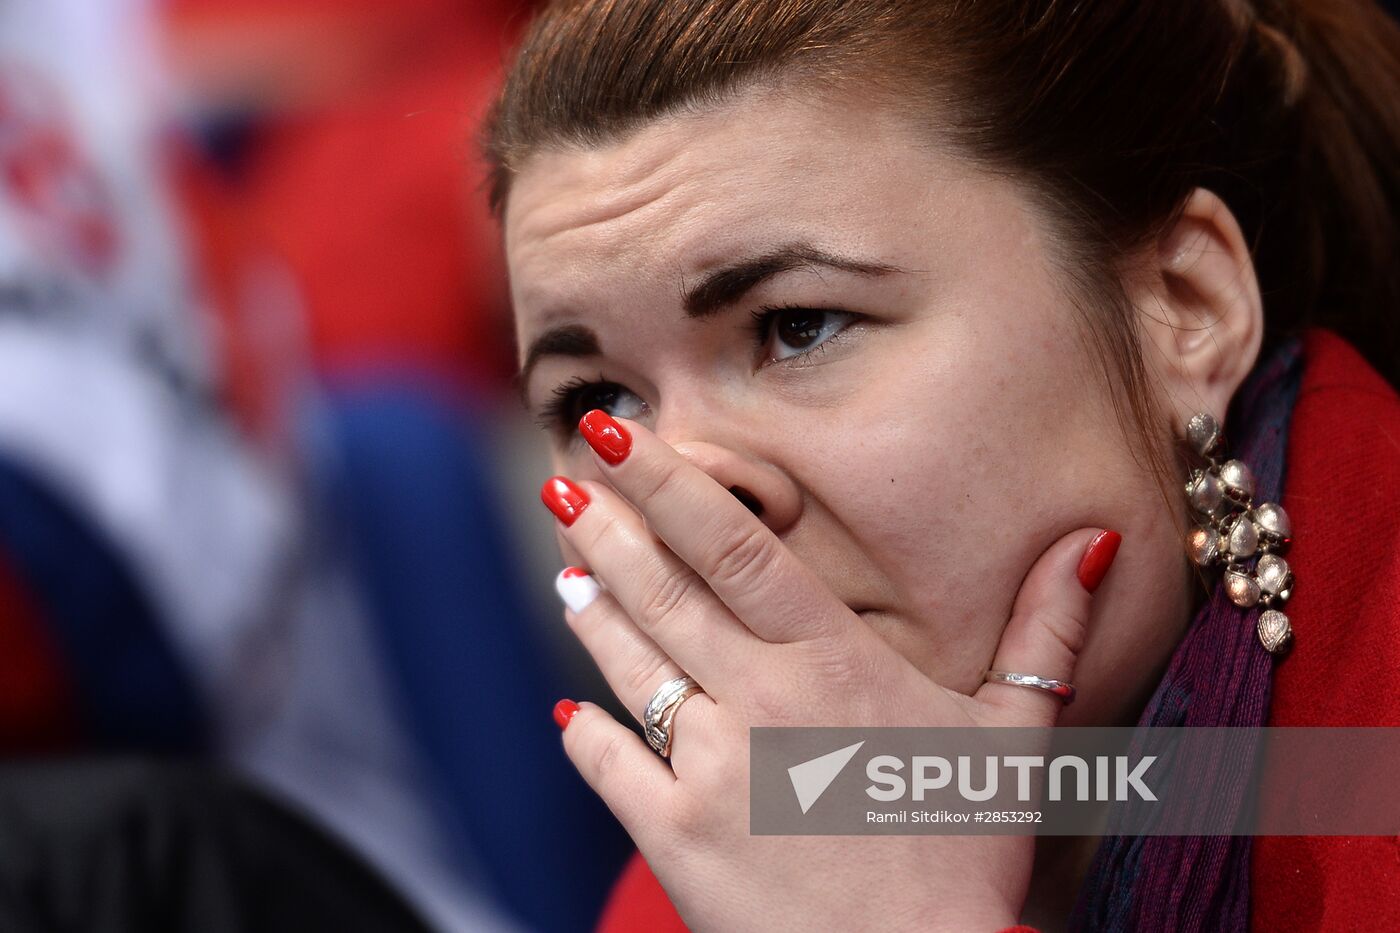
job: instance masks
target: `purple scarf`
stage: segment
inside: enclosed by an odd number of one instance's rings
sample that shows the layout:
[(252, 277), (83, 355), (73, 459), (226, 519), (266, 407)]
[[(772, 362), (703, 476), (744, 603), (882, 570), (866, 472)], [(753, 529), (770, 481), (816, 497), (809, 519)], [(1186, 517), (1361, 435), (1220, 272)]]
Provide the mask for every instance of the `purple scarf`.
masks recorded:
[[(1250, 836), (1139, 837), (1107, 836), (1099, 847), (1069, 925), (1077, 933), (1227, 933), (1249, 929)], [(1195, 616), (1140, 719), (1139, 726), (1256, 727), (1267, 724), (1274, 659), (1258, 642), (1254, 628), (1260, 610), (1235, 607), (1218, 582), (1210, 597)], [(1256, 479), (1255, 502), (1280, 501), (1288, 428), (1303, 368), (1300, 340), (1292, 339), (1275, 348), (1255, 369), (1241, 389), (1226, 420), (1227, 453), (1250, 466)], [(1250, 762), (1223, 758), (1190, 763), (1203, 785), (1219, 788), (1218, 805), (1237, 812)]]

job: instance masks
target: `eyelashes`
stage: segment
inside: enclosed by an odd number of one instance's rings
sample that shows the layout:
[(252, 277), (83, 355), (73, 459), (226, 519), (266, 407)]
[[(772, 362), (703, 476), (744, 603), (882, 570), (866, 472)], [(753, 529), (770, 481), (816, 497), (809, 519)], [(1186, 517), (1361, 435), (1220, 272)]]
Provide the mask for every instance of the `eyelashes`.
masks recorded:
[[(607, 379), (600, 371), (596, 379), (575, 376), (553, 388), (534, 420), (541, 429), (555, 434), (565, 446), (577, 438), (577, 423), (587, 411), (600, 407), (611, 414), (634, 419), (650, 410), (648, 405), (623, 385)], [(813, 316), (834, 317), (845, 321), (844, 325), (811, 347), (797, 348), (797, 352), (782, 357), (766, 352), (759, 365), (801, 365), (812, 357), (826, 352), (861, 315), (837, 309), (787, 305), (758, 308), (750, 312), (750, 321), (745, 328), (759, 351), (766, 351), (775, 320), (781, 315), (798, 315), (789, 321), (809, 325), (800, 329), (803, 334), (811, 331), (810, 321)], [(627, 395), (635, 400), (631, 411), (618, 411), (614, 404)]]
[(599, 388), (615, 388), (626, 392), (624, 387), (606, 380), (600, 372), (597, 380), (589, 380), (579, 376), (575, 376), (551, 390), (550, 396), (542, 405), (535, 422), (542, 430), (572, 433), (583, 413), (598, 405), (594, 405), (576, 415), (577, 404), (587, 390)]
[(750, 321), (748, 328), (755, 345), (761, 348), (766, 344), (769, 331), (774, 317), (784, 309), (780, 308), (771, 308), (766, 307), (749, 311)]

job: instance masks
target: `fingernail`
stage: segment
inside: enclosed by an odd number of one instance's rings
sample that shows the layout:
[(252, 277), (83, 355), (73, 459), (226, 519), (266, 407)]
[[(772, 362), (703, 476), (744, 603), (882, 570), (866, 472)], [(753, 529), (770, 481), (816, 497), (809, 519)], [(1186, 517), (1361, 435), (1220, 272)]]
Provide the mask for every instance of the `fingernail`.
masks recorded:
[(1091, 593), (1095, 592), (1107, 574), (1114, 561), (1122, 539), (1119, 533), (1109, 530), (1103, 530), (1096, 535), (1089, 544), (1078, 567), (1077, 574), (1079, 581), (1086, 590)]
[(585, 491), (566, 477), (562, 476), (555, 476), (546, 481), (541, 490), (541, 499), (550, 510), (566, 527), (571, 525), (587, 507), (590, 501)]
[(556, 723), (561, 730), (565, 729), (573, 717), (580, 709), (579, 704), (570, 699), (561, 699), (554, 705), (553, 716)]
[(628, 431), (618, 422), (603, 410), (595, 409), (588, 412), (579, 422), (579, 431), (594, 450), (608, 463), (615, 466), (625, 460), (631, 451), (632, 439)]
[(556, 577), (555, 584), (556, 591), (566, 606), (575, 613), (580, 613), (599, 595), (600, 587), (596, 580), (584, 568), (567, 567)]

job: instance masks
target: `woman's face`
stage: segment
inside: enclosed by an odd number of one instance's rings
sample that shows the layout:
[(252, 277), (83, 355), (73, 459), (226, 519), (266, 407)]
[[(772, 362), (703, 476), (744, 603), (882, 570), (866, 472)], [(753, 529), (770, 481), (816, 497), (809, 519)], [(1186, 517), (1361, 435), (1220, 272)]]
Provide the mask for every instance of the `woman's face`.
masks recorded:
[(1115, 721), (1135, 713), (1152, 668), (1164, 662), (1189, 613), (1188, 579), (1173, 523), (1148, 471), (1134, 462), (1052, 256), (1049, 230), (1021, 188), (927, 142), (892, 111), (858, 100), (819, 100), (752, 91), (717, 109), (656, 120), (614, 146), (538, 153), (515, 180), (505, 218), (507, 254), (529, 408), (541, 419), (551, 410), (554, 469), (576, 479), (602, 479), (574, 425), (595, 406), (646, 425), (750, 503), (792, 551), (901, 653), (943, 685), (971, 693), (988, 667), (1022, 579), (1036, 558), (1061, 535), (1085, 526), (1114, 528), (1125, 536), (1115, 570), (1101, 589), (1076, 677), (1082, 701), (1071, 708), (1076, 722)]

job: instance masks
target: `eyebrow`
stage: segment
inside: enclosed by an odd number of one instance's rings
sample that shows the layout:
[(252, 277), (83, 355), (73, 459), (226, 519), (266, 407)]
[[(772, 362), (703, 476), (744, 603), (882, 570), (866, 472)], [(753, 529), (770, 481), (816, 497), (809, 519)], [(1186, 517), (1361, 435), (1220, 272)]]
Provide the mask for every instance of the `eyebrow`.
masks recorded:
[(527, 390), (530, 373), (541, 358), (553, 355), (571, 357), (587, 357), (601, 354), (601, 344), (593, 330), (580, 324), (566, 324), (551, 328), (532, 341), (520, 371), (515, 378), (516, 386), (522, 405), (528, 406)]
[(740, 300), (745, 294), (776, 275), (799, 269), (828, 268), (864, 276), (879, 276), (904, 271), (894, 266), (837, 255), (806, 244), (799, 243), (782, 247), (757, 257), (739, 261), (706, 274), (699, 283), (683, 292), (683, 307), (688, 318), (697, 319), (709, 317)]
[[(780, 274), (800, 269), (827, 268), (863, 276), (880, 276), (907, 271), (895, 266), (838, 255), (804, 243), (795, 243), (775, 249), (759, 256), (741, 260), (707, 273), (693, 286), (682, 290), (682, 305), (687, 319), (705, 319), (734, 304), (759, 285)], [(522, 403), (528, 406), (527, 390), (530, 374), (541, 358), (551, 355), (577, 357), (601, 355), (601, 344), (593, 330), (580, 324), (566, 324), (549, 329), (531, 342), (520, 371), (515, 380)]]

